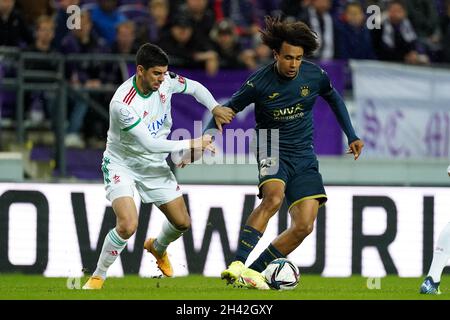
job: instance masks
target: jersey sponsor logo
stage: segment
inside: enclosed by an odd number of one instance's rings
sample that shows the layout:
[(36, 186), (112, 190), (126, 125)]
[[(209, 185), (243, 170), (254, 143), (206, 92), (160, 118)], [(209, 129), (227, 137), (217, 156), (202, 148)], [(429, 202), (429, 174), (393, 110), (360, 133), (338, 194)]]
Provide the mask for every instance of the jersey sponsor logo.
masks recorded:
[(152, 122), (147, 126), (149, 131), (150, 131), (151, 135), (155, 136), (160, 129), (164, 124), (164, 123), (167, 118), (167, 114), (163, 114), (165, 115), (158, 120)]
[(134, 98), (136, 96), (137, 92), (134, 88), (135, 87), (132, 87), (123, 100), (124, 103), (128, 105), (129, 105)]
[(277, 109), (273, 110), (273, 116), (274, 120), (292, 120), (294, 119), (303, 117), (304, 113), (303, 112), (304, 109), (301, 103), (298, 103), (294, 106), (288, 107), (280, 109)]
[(120, 121), (125, 124), (129, 124), (134, 121), (135, 118), (128, 109), (122, 108), (121, 108), (119, 112), (120, 112)]
[(166, 95), (165, 95), (162, 93), (160, 93), (160, 98), (162, 104), (163, 102), (163, 105), (166, 101)]
[(185, 78), (179, 75), (178, 78), (178, 82), (182, 84), (185, 84)]
[(277, 92), (273, 92), (275, 93), (271, 93), (273, 94), (268, 96), (270, 100), (271, 99), (274, 99), (280, 95), (281, 94)]
[(300, 93), (302, 97), (305, 97), (309, 95), (310, 93), (310, 91), (309, 86), (301, 86), (300, 89)]

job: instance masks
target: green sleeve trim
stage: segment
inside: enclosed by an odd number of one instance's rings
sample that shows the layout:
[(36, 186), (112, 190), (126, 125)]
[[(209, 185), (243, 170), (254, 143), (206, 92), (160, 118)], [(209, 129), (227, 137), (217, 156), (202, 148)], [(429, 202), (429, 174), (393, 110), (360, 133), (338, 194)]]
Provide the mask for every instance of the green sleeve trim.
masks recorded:
[(180, 92), (183, 93), (186, 91), (187, 87), (187, 81), (185, 78), (185, 86), (183, 90), (183, 91)]
[(139, 124), (141, 122), (141, 118), (139, 118), (135, 123), (128, 127), (122, 129), (122, 130), (127, 132), (128, 131), (129, 131)]

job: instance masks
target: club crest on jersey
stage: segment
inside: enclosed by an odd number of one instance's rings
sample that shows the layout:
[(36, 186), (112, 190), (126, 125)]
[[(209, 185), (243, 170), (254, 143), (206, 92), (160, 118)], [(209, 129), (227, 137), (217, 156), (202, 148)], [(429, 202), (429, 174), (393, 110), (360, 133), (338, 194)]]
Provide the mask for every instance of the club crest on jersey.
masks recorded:
[(300, 89), (300, 93), (302, 97), (305, 97), (309, 95), (310, 93), (310, 91), (309, 86), (301, 86)]
[(160, 93), (160, 99), (162, 103), (165, 103), (166, 101), (166, 96), (162, 93)]

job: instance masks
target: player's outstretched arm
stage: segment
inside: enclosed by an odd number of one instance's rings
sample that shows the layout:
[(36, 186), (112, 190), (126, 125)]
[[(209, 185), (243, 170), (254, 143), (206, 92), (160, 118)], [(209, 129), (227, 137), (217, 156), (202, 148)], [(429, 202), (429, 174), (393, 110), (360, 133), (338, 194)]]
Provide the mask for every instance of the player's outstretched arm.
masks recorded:
[(161, 138), (155, 138), (151, 137), (147, 128), (139, 118), (139, 123), (128, 131), (142, 147), (144, 147), (148, 152), (157, 153), (168, 153), (181, 151), (190, 149), (192, 146), (193, 140), (180, 140), (178, 141)]
[(325, 94), (322, 94), (322, 97), (328, 102), (338, 121), (342, 129), (347, 137), (349, 143), (349, 147), (346, 153), (354, 155), (354, 159), (357, 160), (361, 153), (364, 146), (364, 142), (358, 138), (352, 125), (350, 117), (346, 106), (345, 105), (344, 101), (335, 88), (332, 87), (329, 81), (328, 77), (326, 77), (325, 86), (325, 91), (329, 91)]
[(152, 138), (148, 129), (141, 119), (132, 109), (120, 102), (112, 101), (110, 107), (110, 113), (111, 119), (119, 125), (121, 131), (126, 132), (132, 136), (136, 142), (149, 152), (154, 153), (168, 153), (181, 151), (191, 149), (191, 140), (181, 140), (177, 141), (173, 140), (169, 140), (162, 138)]

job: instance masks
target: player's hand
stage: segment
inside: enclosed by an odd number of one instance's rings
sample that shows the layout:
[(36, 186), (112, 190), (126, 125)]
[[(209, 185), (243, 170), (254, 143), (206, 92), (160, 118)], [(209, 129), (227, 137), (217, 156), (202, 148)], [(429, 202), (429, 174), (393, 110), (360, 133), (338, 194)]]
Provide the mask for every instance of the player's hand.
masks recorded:
[(235, 115), (235, 113), (231, 108), (218, 105), (212, 111), (216, 125), (219, 131), (222, 132), (222, 125), (224, 124), (228, 124), (231, 122)]
[(354, 156), (354, 160), (357, 160), (359, 157), (361, 153), (364, 146), (364, 142), (363, 141), (358, 139), (358, 140), (353, 141), (349, 146), (348, 150), (345, 152), (348, 154), (353, 154)]
[(180, 163), (178, 163), (176, 167), (183, 168), (189, 164), (192, 163), (201, 158), (202, 155), (205, 150), (209, 150), (210, 152), (215, 153), (215, 147), (213, 143), (213, 137), (207, 134), (195, 139), (191, 139), (191, 149), (184, 152)]
[(215, 146), (211, 143), (213, 142), (213, 138), (210, 134), (206, 134), (196, 139), (191, 140), (191, 149), (203, 151), (208, 150), (212, 152), (213, 153), (215, 153)]
[(178, 168), (183, 168), (192, 163), (198, 160), (202, 157), (203, 151), (201, 150), (191, 149), (189, 150), (185, 150), (182, 155), (180, 163), (179, 163), (175, 166)]

